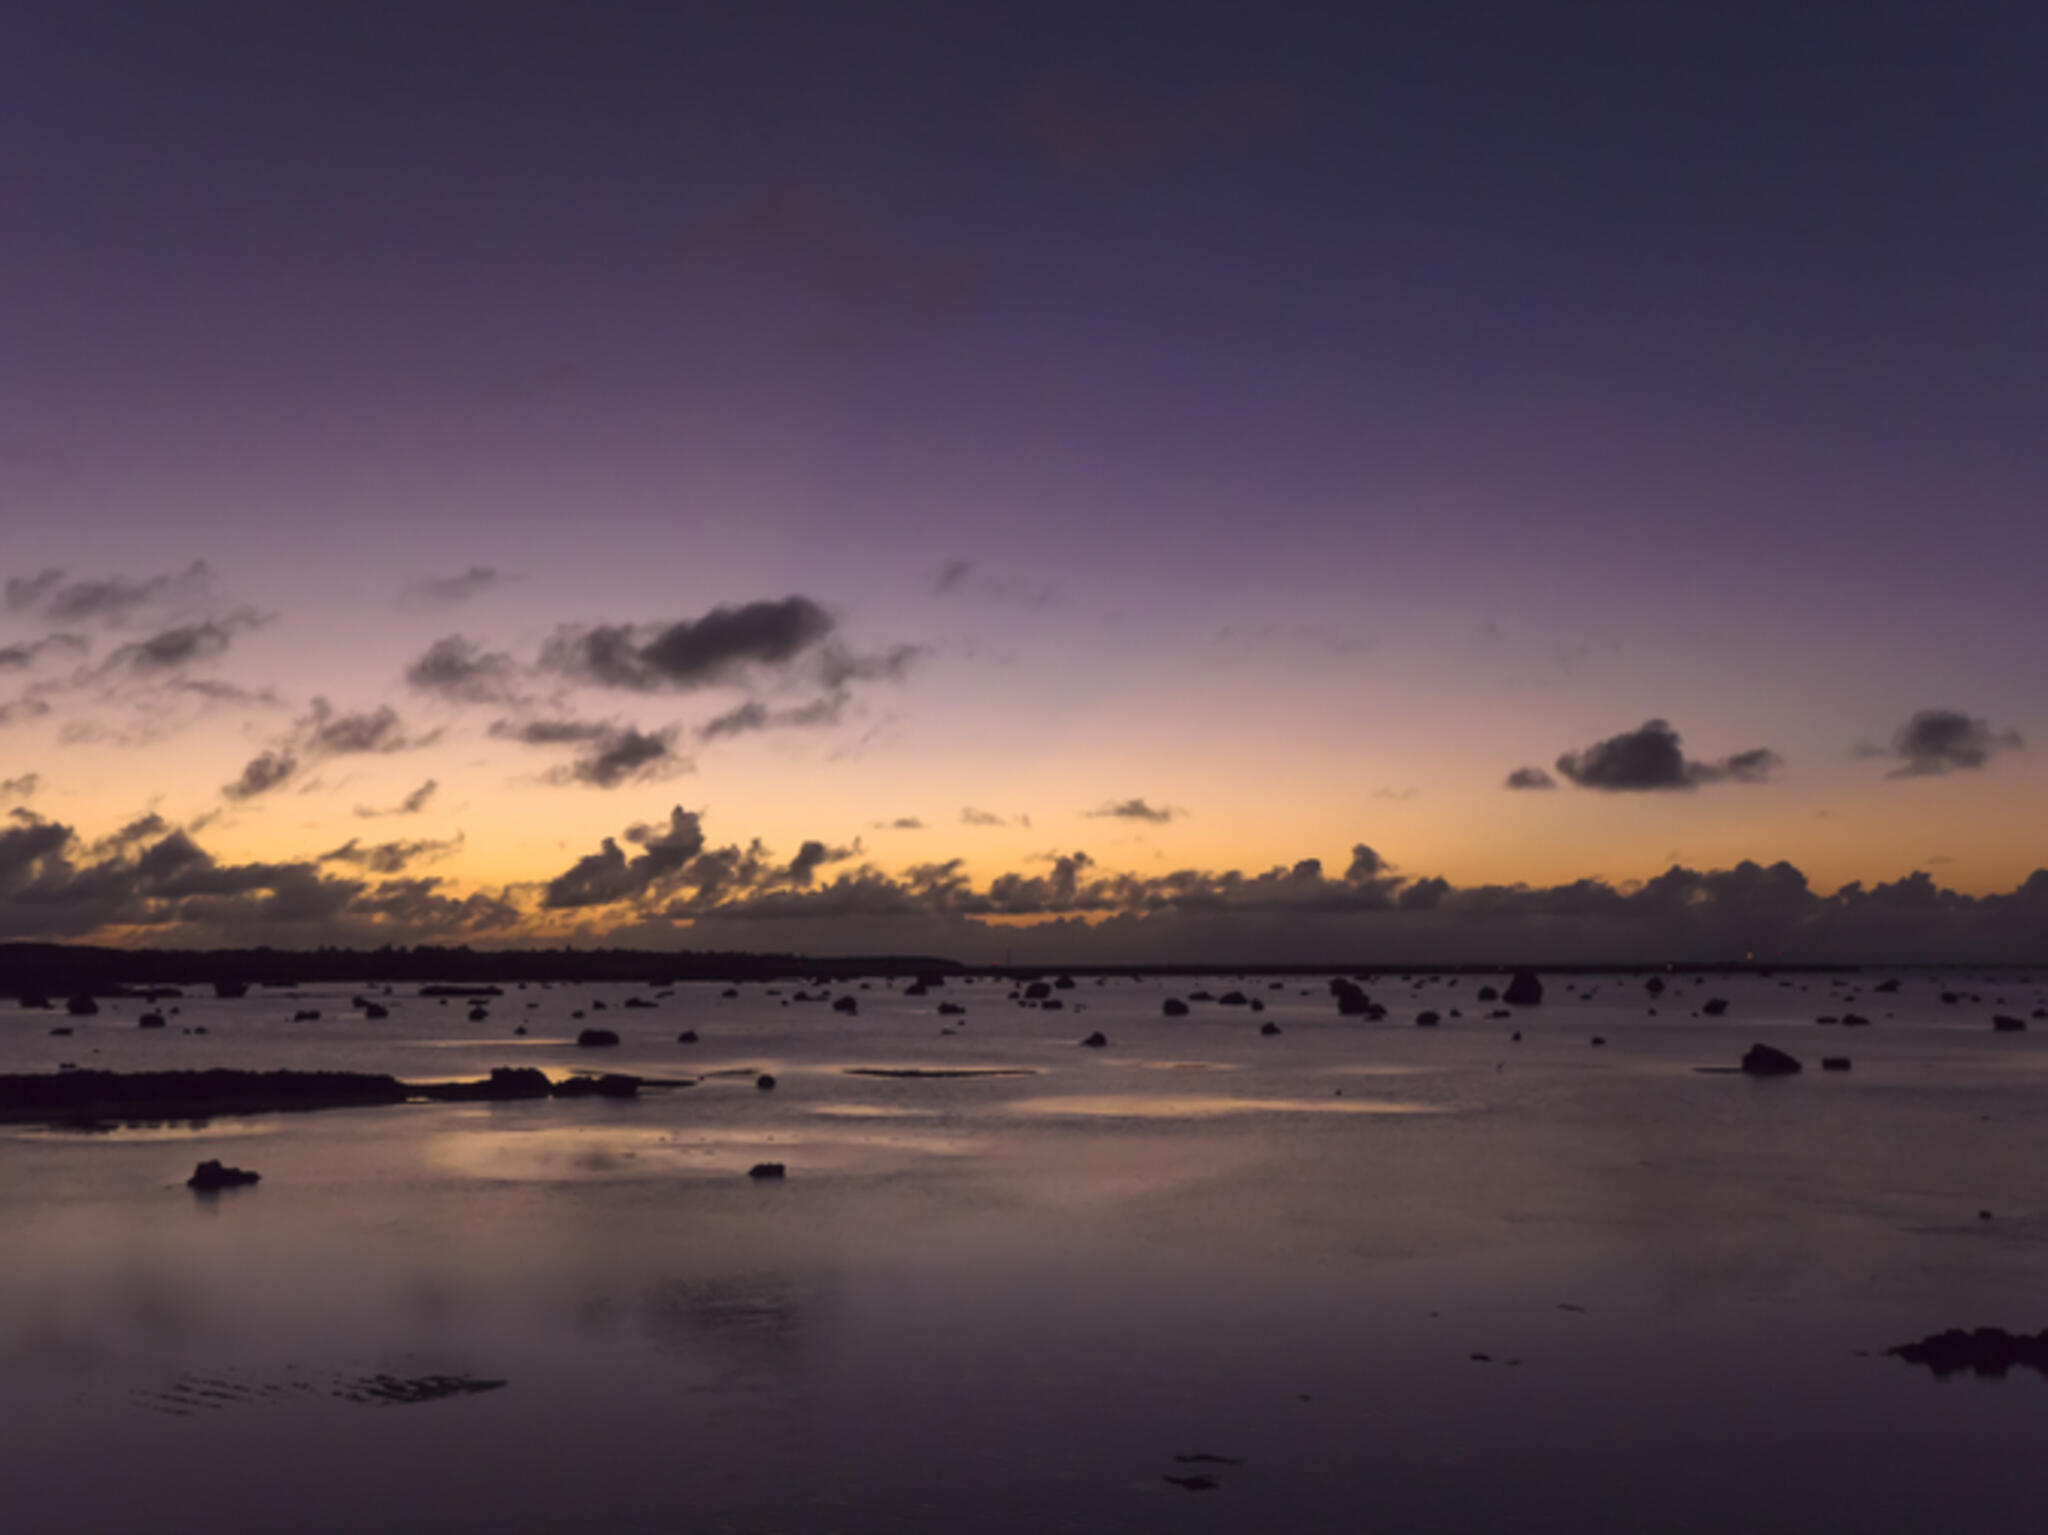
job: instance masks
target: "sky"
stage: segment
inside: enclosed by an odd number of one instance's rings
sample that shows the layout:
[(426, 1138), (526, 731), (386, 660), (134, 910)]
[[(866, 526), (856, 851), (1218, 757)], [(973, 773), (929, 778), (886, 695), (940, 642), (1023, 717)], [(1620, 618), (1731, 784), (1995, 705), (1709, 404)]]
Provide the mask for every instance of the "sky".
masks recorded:
[(2048, 10), (2013, 4), (822, 5), (23, 3), (0, 23), (0, 938), (154, 944), (600, 943), (1057, 962), (2048, 958), (2048, 370)]

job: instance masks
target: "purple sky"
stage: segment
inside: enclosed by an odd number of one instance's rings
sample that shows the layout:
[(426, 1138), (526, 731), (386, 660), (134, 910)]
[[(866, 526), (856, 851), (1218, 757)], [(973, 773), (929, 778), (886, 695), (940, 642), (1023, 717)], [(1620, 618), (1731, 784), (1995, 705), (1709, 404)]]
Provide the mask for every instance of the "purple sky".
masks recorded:
[[(1133, 957), (1199, 947), (1614, 953), (1892, 943), (2041, 952), (2043, 918), (1982, 913), (2041, 866), (2048, 549), (2048, 201), (2048, 12), (2015, 5), (1116, 5), (640, 7), (18, 4), (0, 27), (0, 565), (0, 814), (19, 804), (0, 864), (0, 934), (152, 942), (627, 934), (644, 943), (987, 949), (991, 914), (1084, 921), (1032, 941)], [(1745, 860), (1802, 870), (1808, 898), (1700, 930), (1556, 908), (1581, 879), (1625, 902), (1668, 868), (1732, 871)], [(797, 596), (824, 624), (699, 670), (609, 684), (545, 658), (612, 626), (631, 648), (723, 609), (791, 621)], [(637, 825), (658, 842), (678, 806), (702, 818), (703, 849), (577, 905), (555, 883)], [(1833, 892), (1923, 872), (1952, 896), (1943, 916), (1849, 919)], [(460, 697), (407, 673), (451, 635), (504, 660)], [(398, 724), (363, 751), (321, 725), (391, 708)], [(146, 852), (174, 835), (204, 850), (178, 882)], [(266, 753), (292, 770), (259, 792), (224, 795)], [(1316, 858), (1320, 885), (1232, 886)], [(437, 794), (404, 818), (358, 817), (433, 780)], [(323, 860), (356, 836), (426, 852)], [(1521, 889), (1524, 907), (1481, 919), (1477, 891)], [(730, 845), (750, 872), (721, 884), (701, 859)], [(1361, 843), (1391, 871), (1346, 881)], [(1527, 766), (1556, 787), (1504, 789)], [(537, 722), (584, 732), (535, 746)]]

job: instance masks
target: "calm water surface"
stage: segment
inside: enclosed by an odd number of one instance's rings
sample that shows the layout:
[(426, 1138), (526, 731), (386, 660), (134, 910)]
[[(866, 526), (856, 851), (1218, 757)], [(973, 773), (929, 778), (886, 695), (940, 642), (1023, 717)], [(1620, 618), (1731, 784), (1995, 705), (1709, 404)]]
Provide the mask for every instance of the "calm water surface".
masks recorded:
[[(383, 1023), (350, 1013), (347, 987), (184, 1003), (166, 1031), (138, 1031), (132, 1002), (77, 1022), (0, 1005), (0, 1071), (287, 1065), (472, 1077), (498, 1065), (622, 1069), (697, 1083), (637, 1100), (415, 1106), (80, 1132), (0, 1125), (0, 1518), (10, 1530), (1182, 1531), (1187, 1530), (2038, 1530), (2048, 1489), (2048, 1377), (1937, 1379), (1882, 1350), (1952, 1325), (2048, 1329), (2048, 1026), (1994, 1035), (1989, 1017), (2041, 1007), (2047, 975), (1908, 975), (1899, 995), (1848, 994), (1876, 977), (1676, 981), (1652, 1017), (1639, 979), (1551, 977), (1545, 1005), (1488, 1021), (1474, 979), (1369, 985), (1394, 1011), (1383, 1024), (1339, 1018), (1320, 980), (1236, 982), (1268, 1005), (1161, 1017), (1160, 999), (1206, 984), (1083, 980), (1057, 1014), (1014, 1007), (989, 983), (909, 998), (873, 984), (856, 1019), (747, 988), (683, 987), (650, 1012), (620, 1006), (638, 987), (509, 990), (484, 1019), (401, 992)], [(1761, 1082), (1692, 1069), (1733, 1063), (1757, 1039), (1804, 1057), (1801, 1077)], [(216, 1156), (263, 1172), (260, 1187), (202, 1199), (181, 1186), (197, 1159)], [(912, 1079), (851, 1073), (868, 1068), (1010, 1068), (1011, 1075)], [(576, 1050), (582, 1022), (618, 1029), (618, 1050)], [(1848, 1008), (1874, 1018), (1867, 1030), (1817, 1025)], [(788, 1164), (782, 1185), (744, 1176), (761, 1160)], [(1730, 999), (1726, 1018), (1695, 1015), (1708, 994)], [(1823, 1053), (1854, 1057), (1847, 1075), (1818, 1071)], [(1421, 1008), (1464, 1014), (1417, 1030)]]

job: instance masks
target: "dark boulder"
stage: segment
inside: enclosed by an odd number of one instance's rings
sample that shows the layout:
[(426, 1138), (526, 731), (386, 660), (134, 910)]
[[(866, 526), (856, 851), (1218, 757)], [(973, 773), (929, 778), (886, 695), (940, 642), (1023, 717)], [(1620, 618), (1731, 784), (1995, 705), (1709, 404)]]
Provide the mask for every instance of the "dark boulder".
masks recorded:
[(1250, 1000), (1244, 992), (1233, 990), (1222, 995), (1218, 1000), (1219, 1005), (1226, 1006), (1246, 1006)]
[(648, 998), (635, 996), (627, 998), (623, 1004), (626, 1009), (643, 1010), (655, 1009), (659, 1004)]
[(1853, 1028), (1870, 1026), (1871, 1021), (1868, 1017), (1853, 1013), (1845, 1013), (1841, 1019), (1842, 1026)]
[(773, 1091), (777, 1085), (777, 1080), (772, 1074), (764, 1073), (758, 1076), (755, 1085), (759, 1091)]
[(1417, 1027), (1428, 1028), (1436, 1027), (1440, 1022), (1440, 1014), (1433, 1010), (1425, 1010), (1417, 1015), (1415, 1022)]
[(1741, 1072), (1755, 1076), (1769, 1076), (1793, 1074), (1802, 1070), (1801, 1064), (1795, 1057), (1762, 1043), (1752, 1045), (1742, 1058)]
[(1702, 1010), (1703, 1014), (1710, 1017), (1718, 1017), (1726, 1014), (1729, 1004), (1726, 999), (1717, 997), (1709, 999), (1703, 1003)]
[(253, 1185), (260, 1180), (260, 1173), (226, 1166), (216, 1159), (200, 1162), (187, 1182), (188, 1187), (203, 1192)]
[(1823, 1070), (1833, 1072), (1845, 1072), (1850, 1070), (1852, 1065), (1851, 1058), (1844, 1056), (1830, 1056), (1822, 1058), (1821, 1065)]
[(786, 1176), (786, 1165), (778, 1162), (763, 1162), (751, 1167), (748, 1174), (750, 1178), (758, 1180), (783, 1180)]
[(1978, 1328), (1973, 1331), (1953, 1329), (1887, 1350), (1887, 1355), (1929, 1368), (1939, 1378), (1967, 1371), (1983, 1377), (2001, 1378), (2020, 1366), (2048, 1375), (2048, 1330), (2036, 1335), (2014, 1334), (1999, 1328)]
[(1282, 1031), (1278, 1024), (1270, 1021), (1262, 1024), (1259, 1031), (1262, 1037), (1272, 1037), (1280, 1035)]
[(235, 980), (218, 980), (213, 983), (216, 998), (224, 1000), (233, 1000), (245, 997), (248, 990), (248, 983)]
[(1509, 1006), (1527, 1006), (1540, 1004), (1543, 999), (1543, 986), (1536, 974), (1529, 971), (1516, 971), (1503, 994), (1503, 999)]
[(79, 994), (67, 999), (66, 1010), (71, 1016), (93, 1016), (98, 1014), (100, 1010), (96, 1001), (89, 995)]
[(677, 1035), (677, 1042), (684, 1044), (694, 1044), (699, 1042), (699, 1037), (695, 1029), (684, 1029)]
[(843, 995), (836, 999), (832, 1005), (833, 1009), (841, 1014), (854, 1015), (858, 1013), (858, 1003), (856, 998), (850, 995)]
[(149, 1012), (141, 1015), (138, 1019), (138, 1027), (145, 1029), (164, 1029), (167, 1025), (167, 1021), (161, 1013)]
[(301, 1009), (295, 1011), (293, 1019), (294, 1023), (319, 1021), (321, 1017), (320, 1011), (315, 1009)]
[(2005, 1015), (1994, 1015), (1992, 1022), (1995, 1032), (2024, 1032), (2028, 1025), (2024, 1019)]
[(1476, 1000), (1483, 1002), (1493, 1002), (1499, 1000), (1499, 990), (1492, 986), (1481, 986), (1476, 993)]
[(576, 1042), (580, 1048), (595, 1048), (617, 1046), (620, 1042), (620, 1036), (613, 1030), (600, 1028), (585, 1028), (579, 1032)]
[(1022, 995), (1024, 1000), (1031, 1001), (1045, 1000), (1051, 997), (1052, 988), (1047, 982), (1035, 981), (1028, 984), (1024, 989)]
[(963, 1004), (944, 1002), (939, 1005), (937, 1011), (940, 1016), (964, 1016), (967, 1010)]
[(1104, 1034), (1098, 1031), (1092, 1033), (1080, 1042), (1082, 1046), (1090, 1048), (1102, 1048), (1107, 1046), (1108, 1040)]
[(1645, 983), (1645, 990), (1653, 996), (1662, 994), (1666, 988), (1665, 982), (1659, 977), (1652, 976)]
[(381, 1021), (389, 1018), (389, 1010), (383, 1005), (372, 1002), (364, 1005), (362, 1011), (366, 1021)]

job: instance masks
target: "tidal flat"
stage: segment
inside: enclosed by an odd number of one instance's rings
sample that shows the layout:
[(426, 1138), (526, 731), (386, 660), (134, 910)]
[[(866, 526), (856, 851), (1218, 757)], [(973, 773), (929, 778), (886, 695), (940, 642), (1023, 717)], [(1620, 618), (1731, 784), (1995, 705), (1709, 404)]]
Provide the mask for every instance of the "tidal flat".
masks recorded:
[[(351, 987), (112, 1003), (76, 1020), (0, 1001), (0, 1071), (335, 1070), (454, 1082), (508, 1067), (692, 1082), (641, 1096), (397, 1102), (289, 1113), (0, 1126), (0, 1477), (9, 1529), (939, 1531), (2036, 1529), (2047, 1484), (2048, 1374), (2017, 1344), (2003, 1373), (1936, 1369), (1887, 1351), (1956, 1328), (2048, 1329), (2048, 1023), (1997, 1031), (2048, 1003), (2048, 973), (1899, 971), (1735, 977), (1546, 976), (1543, 1003), (1501, 1016), (1475, 993), (1506, 976), (1368, 978), (1385, 1019), (1339, 1016), (1324, 977), (1080, 979), (1057, 1012), (1021, 1005), (990, 979), (930, 991), (839, 981), (857, 1015), (762, 985), (511, 987), (482, 1006), (378, 989), (379, 1019), (350, 1006)], [(261, 1171), (259, 1185), (195, 1194), (185, 1179), (208, 1158)], [(1806, 1066), (1769, 1080), (1715, 1073), (1763, 1042)], [(1164, 1000), (1236, 987), (1263, 1003), (1163, 1015)], [(616, 1047), (575, 1044), (591, 1021), (618, 1032)]]

